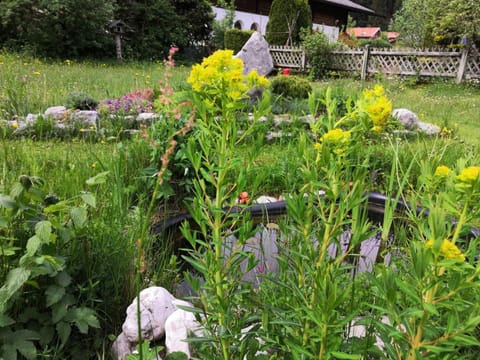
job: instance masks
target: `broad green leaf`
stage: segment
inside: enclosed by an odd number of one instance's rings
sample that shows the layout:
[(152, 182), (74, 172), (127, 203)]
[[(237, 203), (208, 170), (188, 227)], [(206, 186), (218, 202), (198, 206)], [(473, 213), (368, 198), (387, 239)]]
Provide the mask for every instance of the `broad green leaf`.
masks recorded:
[(79, 331), (83, 334), (88, 334), (88, 327), (100, 328), (100, 325), (98, 319), (95, 314), (94, 310), (84, 307), (80, 308), (72, 309), (71, 314), (72, 319)]
[(339, 359), (349, 359), (354, 360), (361, 359), (361, 356), (359, 355), (343, 353), (344, 352), (341, 352), (333, 351), (328, 354), (332, 355), (334, 358)]
[(46, 306), (49, 307), (61, 300), (65, 294), (65, 288), (57, 285), (50, 285), (45, 292), (46, 298)]
[(13, 208), (16, 206), (16, 202), (15, 201), (11, 196), (0, 194), (0, 207), (5, 208)]
[(11, 325), (15, 323), (15, 320), (14, 320), (8, 316), (4, 314), (0, 314), (0, 328), (3, 327), (5, 327)]
[(61, 343), (60, 347), (62, 348), (68, 340), (70, 336), (71, 332), (71, 327), (69, 323), (65, 322), (62, 321), (57, 324), (56, 327), (57, 332), (61, 341)]
[(35, 234), (39, 237), (41, 241), (48, 244), (50, 241), (50, 237), (52, 229), (52, 224), (48, 221), (39, 221), (35, 226)]
[(44, 213), (48, 214), (58, 212), (67, 211), (70, 207), (70, 202), (68, 201), (60, 201), (56, 203), (48, 206), (45, 208), (44, 209)]
[(17, 354), (16, 347), (12, 344), (5, 344), (2, 346), (3, 358), (0, 358), (2, 360), (17, 360)]
[(87, 221), (87, 211), (85, 208), (79, 207), (75, 207), (70, 210), (70, 215), (75, 226), (75, 227), (80, 229), (84, 227)]
[(3, 216), (0, 216), (0, 228), (6, 228), (8, 227), (8, 223), (7, 219)]
[(19, 267), (12, 270), (8, 273), (5, 283), (0, 289), (0, 313), (3, 313), (5, 310), (5, 306), (8, 301), (24, 284), (28, 279), (31, 273), (31, 271), (23, 267)]
[(65, 318), (66, 314), (67, 316), (68, 309), (67, 305), (65, 305), (63, 301), (61, 303), (57, 303), (52, 306), (52, 321), (54, 324)]
[(21, 340), (17, 340), (19, 341), (15, 341), (15, 346), (20, 353), (28, 360), (32, 359), (33, 360), (37, 358), (37, 353), (36, 348), (33, 342), (31, 341)]
[(109, 174), (109, 171), (104, 171), (106, 172), (102, 172), (86, 180), (86, 184), (91, 186), (105, 183), (107, 179), (107, 175)]
[(36, 235), (33, 235), (28, 241), (26, 247), (26, 254), (29, 258), (30, 257), (34, 256), (37, 251), (40, 247), (42, 243), (41, 239)]
[(82, 200), (88, 205), (94, 208), (96, 208), (96, 198), (93, 194), (88, 192), (81, 195)]
[(58, 273), (58, 275), (56, 277), (56, 281), (60, 286), (65, 287), (69, 286), (71, 283), (72, 279), (71, 276), (66, 272), (65, 271)]

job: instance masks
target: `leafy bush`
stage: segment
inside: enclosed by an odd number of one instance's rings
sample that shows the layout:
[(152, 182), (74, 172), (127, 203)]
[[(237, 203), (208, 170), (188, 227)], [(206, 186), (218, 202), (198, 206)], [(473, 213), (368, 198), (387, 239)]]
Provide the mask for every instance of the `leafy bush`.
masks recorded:
[(311, 66), (311, 76), (316, 79), (324, 76), (329, 68), (331, 63), (331, 52), (334, 46), (329, 41), (326, 35), (321, 32), (312, 32), (314, 33), (307, 34), (303, 36), (303, 41), (302, 43)]
[(254, 32), (250, 30), (246, 31), (241, 30), (237, 29), (230, 29), (225, 32), (225, 49), (233, 50), (235, 54), (239, 52)]
[(381, 38), (377, 39), (363, 39), (358, 41), (359, 48), (360, 47), (364, 47), (368, 45), (372, 48), (391, 48), (392, 46), (393, 45), (388, 42), (388, 40)]
[(65, 358), (79, 358), (74, 356), (80, 354), (82, 336), (88, 333), (90, 328), (100, 327), (95, 311), (82, 302), (71, 272), (66, 269), (76, 269), (67, 265), (69, 259), (65, 257), (65, 248), (85, 245), (86, 228), (90, 209), (95, 208), (96, 200), (92, 193), (86, 192), (76, 199), (60, 201), (55, 194), (45, 194), (42, 189), (43, 179), (22, 175), (12, 187), (9, 195), (0, 193), (0, 231), (2, 268), (0, 274), (0, 281), (3, 285), (0, 289), (0, 344), (0, 357), (7, 359), (17, 359), (17, 352), (27, 359), (37, 359), (43, 349), (54, 349)]
[(279, 95), (290, 98), (307, 98), (309, 94), (312, 90), (310, 83), (307, 79), (297, 76), (291, 76), (281, 75), (275, 77), (271, 79), (271, 88), (273, 93)]
[(85, 93), (81, 92), (73, 92), (68, 94), (65, 102), (65, 106), (67, 109), (88, 110), (93, 110), (98, 106), (98, 101), (94, 99), (89, 95)]
[[(271, 5), (270, 9), (269, 18), (266, 31), (266, 38), (269, 44), (274, 45), (283, 45), (290, 44), (290, 45), (299, 43), (301, 30), (306, 29), (310, 30), (312, 26), (312, 18), (311, 9), (308, 1), (302, 0), (274, 0)], [(289, 35), (289, 25), (291, 28), (291, 32)]]

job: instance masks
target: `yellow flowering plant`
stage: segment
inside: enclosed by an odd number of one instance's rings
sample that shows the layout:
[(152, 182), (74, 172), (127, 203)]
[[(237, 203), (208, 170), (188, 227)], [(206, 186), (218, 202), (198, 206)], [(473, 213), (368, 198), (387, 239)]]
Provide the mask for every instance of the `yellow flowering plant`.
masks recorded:
[(239, 101), (248, 98), (248, 91), (254, 88), (264, 88), (268, 86), (269, 82), (265, 77), (261, 76), (254, 70), (245, 76), (243, 73), (243, 63), (241, 59), (233, 57), (233, 50), (218, 50), (209, 57), (204, 59), (202, 63), (194, 65), (187, 80), (191, 85), (194, 92), (200, 95), (204, 102), (211, 108), (235, 107), (239, 105)]
[(362, 94), (357, 104), (358, 109), (362, 112), (366, 113), (371, 122), (371, 130), (375, 132), (380, 132), (384, 131), (391, 116), (392, 110), (392, 102), (387, 97), (384, 92), (384, 88), (380, 85), (375, 85), (373, 89), (365, 89)]

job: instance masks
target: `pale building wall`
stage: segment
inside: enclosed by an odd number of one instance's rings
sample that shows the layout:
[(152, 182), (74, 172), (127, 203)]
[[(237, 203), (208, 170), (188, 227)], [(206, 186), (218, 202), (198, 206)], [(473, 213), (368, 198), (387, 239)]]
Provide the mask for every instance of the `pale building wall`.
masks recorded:
[[(268, 16), (245, 12), (239, 11), (235, 11), (235, 15), (234, 22), (240, 24), (242, 30), (248, 30), (252, 29), (252, 25), (254, 25), (258, 28), (254, 30), (260, 31), (264, 36), (266, 32), (266, 28), (268, 21)], [(313, 24), (312, 28), (315, 30), (320, 30), (325, 33), (328, 38), (331, 42), (335, 42), (338, 40), (339, 32), (339, 28), (337, 27), (318, 24)], [(219, 7), (211, 6), (216, 16), (215, 20), (218, 21), (226, 17), (226, 10)]]

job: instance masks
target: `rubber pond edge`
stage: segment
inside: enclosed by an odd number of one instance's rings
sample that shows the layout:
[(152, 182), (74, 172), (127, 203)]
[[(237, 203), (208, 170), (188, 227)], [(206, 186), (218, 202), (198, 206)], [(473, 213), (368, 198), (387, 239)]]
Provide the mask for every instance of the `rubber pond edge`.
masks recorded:
[[(287, 214), (287, 200), (281, 200), (276, 202), (260, 204), (255, 204), (248, 206), (243, 206), (226, 207), (222, 210), (229, 213), (235, 213), (248, 212), (253, 219), (258, 218), (273, 217)], [(396, 212), (401, 214), (411, 210), (411, 206), (402, 200), (396, 200), (377, 192), (370, 192), (367, 196), (366, 203), (368, 211), (370, 215), (374, 214), (378, 216), (383, 216), (387, 202), (396, 202)], [(178, 229), (184, 221), (193, 221), (192, 215), (188, 213), (183, 213), (155, 223), (151, 229), (152, 234), (159, 235), (174, 229)], [(472, 227), (466, 241), (480, 236), (480, 228)], [(417, 215), (424, 216), (428, 215), (428, 209), (417, 206), (415, 210)], [(455, 225), (455, 221), (451, 222)]]

